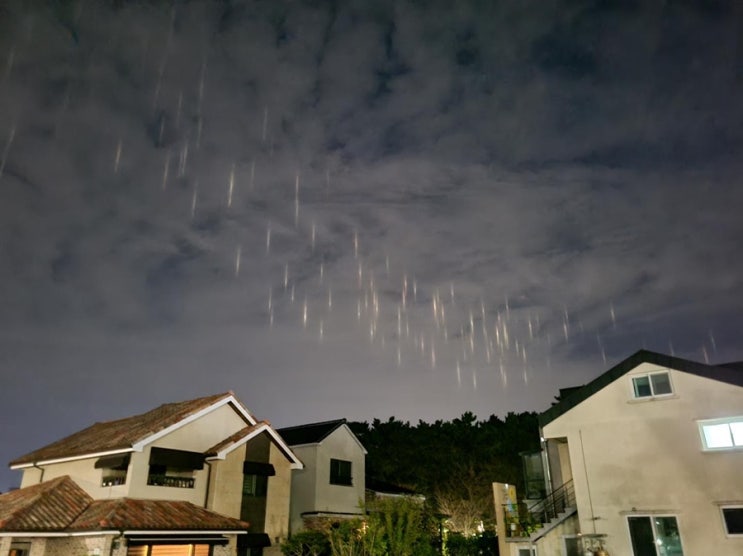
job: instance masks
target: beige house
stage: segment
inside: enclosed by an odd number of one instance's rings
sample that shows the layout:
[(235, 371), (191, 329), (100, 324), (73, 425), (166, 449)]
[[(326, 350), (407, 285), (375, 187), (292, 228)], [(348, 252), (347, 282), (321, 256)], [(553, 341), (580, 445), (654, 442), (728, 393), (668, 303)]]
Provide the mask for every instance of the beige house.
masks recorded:
[(743, 364), (712, 366), (641, 350), (581, 388), (577, 389), (540, 416), (548, 490), (552, 494), (540, 505), (532, 505), (532, 511), (550, 518), (545, 526), (533, 531), (520, 531), (521, 542), (506, 543), (506, 554), (584, 555), (591, 546), (596, 554), (616, 556), (688, 556), (703, 555), (730, 556), (743, 554)]
[(52, 556), (68, 554), (105, 554), (111, 556), (210, 556), (280, 554), (278, 545), (288, 534), (291, 471), (302, 468), (301, 462), (267, 421), (258, 421), (230, 391), (224, 394), (164, 405), (140, 415), (94, 425), (10, 462), (10, 468), (23, 471), (21, 489), (0, 496), (0, 556)]
[(363, 516), (362, 507), (365, 494), (365, 462), (366, 450), (348, 426), (344, 419), (278, 429), (280, 435), (304, 464), (304, 468), (293, 471), (290, 530), (293, 534), (318, 521), (345, 519)]

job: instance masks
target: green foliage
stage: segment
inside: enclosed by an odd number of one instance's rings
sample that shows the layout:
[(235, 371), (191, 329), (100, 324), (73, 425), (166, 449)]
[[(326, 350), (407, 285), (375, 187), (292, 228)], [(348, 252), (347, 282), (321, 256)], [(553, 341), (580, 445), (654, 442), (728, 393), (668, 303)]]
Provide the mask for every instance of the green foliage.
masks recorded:
[(497, 538), (493, 532), (484, 531), (484, 533), (474, 536), (467, 536), (457, 533), (449, 533), (446, 540), (445, 553), (448, 556), (499, 556)]
[(536, 413), (509, 413), (504, 419), (494, 416), (479, 422), (474, 414), (467, 412), (460, 417), (449, 422), (438, 420), (433, 423), (418, 422), (415, 426), (391, 417), (386, 421), (374, 420), (370, 423), (348, 423), (367, 450), (366, 467), (368, 477), (412, 489), (437, 502), (441, 512), (449, 516), (448, 529), (469, 533), (482, 520), (487, 527), (494, 522), (494, 509), (492, 501), (492, 481), (516, 484), (519, 491), (523, 493), (523, 474), (519, 452), (539, 450), (539, 431)]
[(311, 530), (306, 530), (295, 534), (281, 545), (281, 551), (284, 556), (330, 556), (330, 544), (327, 535), (321, 531)]

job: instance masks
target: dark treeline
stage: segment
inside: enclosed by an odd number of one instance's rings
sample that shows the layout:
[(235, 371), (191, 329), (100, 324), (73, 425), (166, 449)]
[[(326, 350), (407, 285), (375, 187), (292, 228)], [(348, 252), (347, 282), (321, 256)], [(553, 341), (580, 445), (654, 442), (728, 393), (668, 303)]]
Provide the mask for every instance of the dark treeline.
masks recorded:
[(350, 422), (349, 426), (367, 449), (366, 474), (370, 482), (379, 481), (411, 489), (434, 501), (441, 512), (449, 516), (455, 529), (467, 533), (480, 521), (490, 522), (493, 516), (491, 483), (495, 481), (513, 483), (522, 492), (523, 477), (520, 453), (539, 450), (539, 438), (537, 412), (509, 413), (504, 419), (494, 416), (480, 422), (471, 412), (467, 412), (452, 421), (419, 422), (415, 426), (392, 417), (385, 421), (375, 419), (371, 422)]

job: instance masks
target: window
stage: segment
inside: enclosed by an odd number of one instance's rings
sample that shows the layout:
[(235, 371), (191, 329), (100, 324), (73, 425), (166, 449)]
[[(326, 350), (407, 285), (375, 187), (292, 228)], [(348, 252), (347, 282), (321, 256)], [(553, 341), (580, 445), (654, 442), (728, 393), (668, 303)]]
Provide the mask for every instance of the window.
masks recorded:
[(264, 475), (248, 474), (243, 474), (243, 496), (260, 497), (265, 497), (267, 494), (267, 490), (268, 476)]
[(743, 448), (743, 417), (728, 418), (700, 421), (699, 426), (703, 447), (707, 451)]
[(106, 487), (126, 484), (128, 466), (130, 462), (130, 454), (120, 455), (100, 458), (95, 464), (95, 468), (102, 468), (101, 486)]
[(645, 374), (632, 377), (633, 393), (635, 399), (642, 399), (660, 396), (669, 395), (673, 393), (671, 387), (670, 376), (667, 371)]
[(31, 544), (30, 542), (12, 542), (9, 551), (8, 556), (27, 556), (30, 554)]
[(332, 459), (330, 461), (330, 484), (341, 485), (345, 485), (349, 486), (353, 484), (351, 472), (351, 461)]
[(732, 536), (743, 535), (743, 506), (730, 506), (726, 507), (722, 507), (721, 509), (725, 526), (726, 534)]
[(634, 556), (683, 556), (683, 552), (677, 522), (675, 516), (628, 516), (628, 523)]

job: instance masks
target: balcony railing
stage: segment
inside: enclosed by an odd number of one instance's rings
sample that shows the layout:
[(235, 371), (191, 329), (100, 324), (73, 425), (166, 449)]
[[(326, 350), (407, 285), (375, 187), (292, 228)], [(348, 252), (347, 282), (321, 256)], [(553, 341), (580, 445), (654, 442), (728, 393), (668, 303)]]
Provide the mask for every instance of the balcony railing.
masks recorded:
[(153, 486), (159, 486), (181, 488), (194, 488), (195, 479), (191, 477), (185, 477), (161, 475), (149, 475), (148, 478), (147, 484)]
[(103, 477), (102, 481), (101, 486), (106, 487), (112, 486), (123, 485), (126, 483), (126, 476), (111, 476), (109, 477)]
[(514, 507), (508, 504), (504, 505), (504, 514), (506, 518), (506, 537), (527, 537), (568, 509), (576, 505), (574, 488), (572, 480), (570, 480), (542, 499), (529, 505), (521, 501)]

